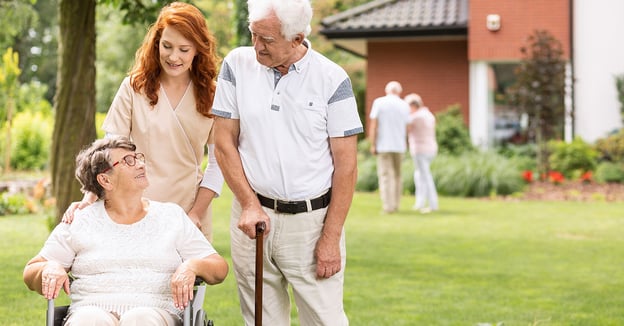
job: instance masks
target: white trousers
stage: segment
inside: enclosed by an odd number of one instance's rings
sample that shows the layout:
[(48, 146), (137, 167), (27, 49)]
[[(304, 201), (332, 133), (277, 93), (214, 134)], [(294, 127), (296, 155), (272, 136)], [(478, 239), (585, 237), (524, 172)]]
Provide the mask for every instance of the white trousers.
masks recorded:
[(428, 205), (431, 210), (438, 210), (438, 197), (436, 188), (430, 168), (430, 165), (435, 155), (431, 154), (416, 154), (412, 156), (415, 168), (414, 172), (415, 194), (415, 208), (420, 209), (424, 208)]
[[(346, 251), (344, 229), (340, 242), (342, 265), (341, 271), (328, 279), (317, 279), (316, 274), (316, 261), (314, 257), (314, 251), (323, 226), (327, 208), (315, 210), (309, 213), (289, 214), (276, 213), (271, 209), (263, 208), (270, 218), (271, 227), (269, 233), (264, 236), (263, 283), (263, 324), (274, 326), (290, 326), (290, 299), (287, 287), (291, 286), (301, 325), (306, 326), (316, 325), (345, 326), (349, 324), (343, 306), (343, 294), (344, 272), (346, 261)], [(237, 226), (242, 210), (239, 202), (235, 198), (233, 202), (230, 228), (231, 236), (231, 251), (235, 276), (237, 282), (242, 315), (247, 326), (255, 325), (255, 260), (256, 240), (249, 239)]]
[(97, 307), (89, 306), (78, 308), (71, 312), (64, 325), (67, 326), (154, 326), (180, 326), (182, 323), (178, 316), (174, 316), (165, 310), (151, 307), (141, 307), (132, 309), (120, 316)]

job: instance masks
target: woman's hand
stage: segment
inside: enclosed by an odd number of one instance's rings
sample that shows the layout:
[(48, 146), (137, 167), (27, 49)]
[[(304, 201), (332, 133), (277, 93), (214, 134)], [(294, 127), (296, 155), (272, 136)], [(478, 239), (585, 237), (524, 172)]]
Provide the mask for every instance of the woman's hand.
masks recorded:
[(41, 273), (42, 287), (42, 295), (47, 299), (54, 299), (58, 297), (61, 288), (62, 286), (66, 294), (70, 294), (69, 279), (66, 271), (59, 263), (52, 261), (47, 261)]
[(193, 298), (193, 292), (196, 274), (191, 270), (186, 262), (180, 265), (172, 277), (171, 284), (171, 288), (175, 307), (181, 310), (187, 307), (189, 303)]
[(72, 224), (73, 220), (76, 210), (82, 209), (94, 203), (98, 199), (96, 195), (90, 192), (84, 193), (83, 199), (79, 202), (72, 202), (67, 209), (63, 215), (61, 220), (63, 223)]

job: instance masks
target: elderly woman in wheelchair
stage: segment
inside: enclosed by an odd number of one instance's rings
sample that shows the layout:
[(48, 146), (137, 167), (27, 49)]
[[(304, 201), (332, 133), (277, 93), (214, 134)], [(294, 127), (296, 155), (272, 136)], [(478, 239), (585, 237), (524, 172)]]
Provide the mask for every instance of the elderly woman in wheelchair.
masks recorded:
[[(59, 224), (50, 235), (38, 255), (29, 261), (24, 270), (24, 281), (30, 289), (38, 292), (48, 299), (56, 299), (62, 287), (72, 301), (64, 325), (180, 325), (182, 312), (192, 299), (195, 279), (200, 276), (207, 284), (221, 284), (228, 272), (228, 265), (186, 215), (183, 209), (174, 204), (158, 202), (143, 198), (142, 194), (148, 183), (144, 155), (135, 152), (136, 146), (126, 138), (98, 139), (88, 148), (79, 153), (76, 159), (76, 176), (85, 191), (90, 191), (98, 195), (99, 201), (78, 212), (72, 224)], [(72, 273), (73, 283), (69, 283), (68, 272)]]

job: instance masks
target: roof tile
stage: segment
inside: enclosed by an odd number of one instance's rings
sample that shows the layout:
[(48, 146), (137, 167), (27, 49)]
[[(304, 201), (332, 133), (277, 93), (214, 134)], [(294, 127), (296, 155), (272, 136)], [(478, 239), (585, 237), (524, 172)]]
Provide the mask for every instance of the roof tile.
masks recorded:
[(381, 31), (385, 30), (390, 31), (398, 29), (405, 30), (423, 30), (457, 28), (466, 28), (468, 23), (468, 0), (376, 0), (323, 19), (321, 23), (325, 31), (340, 32), (371, 30)]

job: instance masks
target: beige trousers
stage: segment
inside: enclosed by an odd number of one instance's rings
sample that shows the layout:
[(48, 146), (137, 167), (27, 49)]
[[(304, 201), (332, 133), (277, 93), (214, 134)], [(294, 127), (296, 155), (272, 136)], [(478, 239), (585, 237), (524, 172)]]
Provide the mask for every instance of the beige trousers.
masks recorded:
[(162, 309), (149, 307), (141, 307), (132, 309), (120, 316), (97, 307), (89, 306), (78, 308), (70, 313), (64, 325), (67, 326), (180, 326), (182, 323), (178, 316), (174, 316)]
[[(290, 326), (290, 307), (289, 286), (291, 286), (301, 326), (323, 325), (328, 326), (345, 326), (349, 323), (343, 307), (343, 294), (344, 272), (346, 261), (346, 250), (344, 230), (340, 241), (342, 265), (341, 271), (327, 279), (316, 278), (316, 260), (314, 256), (314, 250), (324, 224), (327, 208), (321, 209), (306, 213), (292, 214), (282, 214), (263, 207), (270, 218), (270, 232), (264, 236), (263, 285), (263, 325), (278, 326)], [(249, 239), (237, 226), (242, 210), (238, 201), (234, 198), (233, 202), (230, 228), (231, 236), (231, 251), (242, 313), (246, 326), (253, 326), (255, 318), (255, 240)]]
[(377, 170), (380, 194), (382, 203), (382, 207), (384, 211), (390, 213), (398, 210), (402, 193), (401, 164), (403, 157), (403, 153), (387, 152), (389, 153), (377, 153)]

